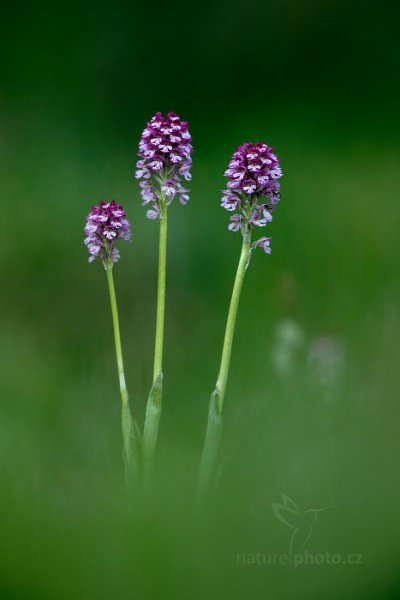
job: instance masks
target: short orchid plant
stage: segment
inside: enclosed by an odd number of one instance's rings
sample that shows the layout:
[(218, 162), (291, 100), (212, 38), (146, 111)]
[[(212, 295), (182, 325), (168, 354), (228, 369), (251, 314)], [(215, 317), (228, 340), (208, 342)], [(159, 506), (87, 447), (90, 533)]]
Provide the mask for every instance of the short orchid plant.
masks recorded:
[[(147, 206), (147, 218), (159, 221), (159, 248), (157, 306), (153, 376), (147, 403), (143, 433), (131, 411), (125, 377), (116, 295), (113, 276), (113, 267), (120, 257), (118, 243), (131, 238), (130, 225), (123, 207), (114, 200), (93, 206), (87, 218), (85, 243), (89, 252), (89, 263), (99, 258), (106, 272), (110, 298), (122, 408), (122, 424), (123, 446), (126, 480), (129, 489), (137, 489), (151, 482), (161, 414), (163, 378), (163, 359), (167, 248), (167, 214), (175, 197), (183, 206), (189, 201), (189, 192), (185, 185), (190, 181), (193, 149), (188, 124), (171, 111), (165, 118), (158, 111), (143, 130), (139, 146), (136, 177), (139, 182), (143, 204)], [(278, 159), (272, 148), (264, 143), (247, 143), (237, 148), (224, 175), (228, 178), (220, 206), (232, 213), (228, 229), (242, 234), (242, 246), (228, 313), (218, 378), (209, 403), (208, 420), (198, 477), (199, 494), (205, 494), (214, 483), (217, 470), (219, 445), (222, 429), (222, 410), (226, 391), (237, 312), (244, 276), (254, 250), (259, 246), (267, 254), (271, 253), (270, 237), (260, 237), (252, 241), (255, 228), (264, 227), (272, 221), (272, 214), (280, 198), (280, 178), (282, 174)]]

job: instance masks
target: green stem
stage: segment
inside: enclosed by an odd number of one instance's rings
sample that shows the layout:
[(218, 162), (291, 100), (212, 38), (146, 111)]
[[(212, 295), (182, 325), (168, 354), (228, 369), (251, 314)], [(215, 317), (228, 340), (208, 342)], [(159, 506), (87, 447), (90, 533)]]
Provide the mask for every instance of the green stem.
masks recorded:
[(155, 343), (154, 365), (153, 374), (153, 382), (154, 384), (159, 374), (162, 370), (163, 345), (164, 331), (165, 304), (166, 270), (167, 229), (167, 206), (163, 200), (161, 202), (159, 249), (158, 281), (157, 304), (157, 317)]
[(123, 360), (121, 342), (119, 322), (117, 302), (112, 269), (112, 264), (108, 264), (106, 270), (109, 289), (111, 309), (113, 322), (116, 355), (121, 395), (122, 405), (125, 406), (128, 404), (128, 394), (125, 381)]
[(111, 308), (114, 332), (115, 347), (121, 397), (122, 405), (122, 410), (121, 414), (124, 451), (124, 460), (126, 468), (126, 473), (127, 483), (134, 476), (138, 476), (138, 469), (137, 448), (135, 448), (135, 440), (136, 434), (134, 428), (135, 427), (130, 410), (128, 392), (126, 386), (121, 341), (117, 302), (112, 270), (113, 266), (110, 260), (106, 266), (108, 284)]
[(243, 237), (243, 242), (229, 309), (225, 332), (220, 368), (215, 389), (211, 397), (209, 410), (207, 430), (201, 460), (199, 474), (199, 490), (202, 494), (209, 488), (214, 471), (222, 429), (222, 410), (229, 371), (233, 339), (240, 295), (246, 269), (249, 261), (251, 236), (250, 232), (246, 232)]
[(218, 392), (218, 409), (221, 414), (226, 388), (227, 380), (229, 372), (233, 338), (240, 296), (245, 273), (249, 258), (251, 237), (250, 233), (246, 233), (243, 237), (243, 242), (237, 271), (236, 275), (230, 304), (225, 333), (220, 369), (216, 385)]
[(147, 401), (143, 440), (144, 476), (148, 483), (151, 476), (157, 442), (162, 403), (162, 366), (164, 331), (165, 309), (166, 267), (167, 241), (167, 205), (164, 198), (160, 199), (160, 226), (159, 249), (158, 280), (157, 303), (157, 314), (155, 344), (153, 379), (153, 384)]

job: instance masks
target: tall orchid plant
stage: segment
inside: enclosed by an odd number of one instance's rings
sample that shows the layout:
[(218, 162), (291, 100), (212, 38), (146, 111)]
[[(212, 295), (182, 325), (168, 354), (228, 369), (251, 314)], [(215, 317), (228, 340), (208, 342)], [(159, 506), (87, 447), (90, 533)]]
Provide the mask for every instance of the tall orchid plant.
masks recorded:
[(204, 492), (210, 485), (214, 472), (222, 426), (222, 411), (230, 365), (233, 338), (240, 296), (245, 273), (249, 265), (253, 250), (257, 247), (261, 247), (267, 255), (271, 253), (270, 238), (262, 237), (251, 243), (253, 228), (266, 226), (272, 219), (271, 213), (280, 199), (280, 185), (278, 181), (282, 174), (278, 159), (271, 148), (264, 143), (247, 143), (237, 149), (225, 173), (228, 178), (227, 189), (223, 191), (221, 206), (227, 210), (234, 213), (230, 218), (229, 230), (236, 232), (240, 231), (243, 239), (241, 252), (228, 313), (219, 372), (215, 388), (210, 399), (207, 429), (200, 466), (199, 479), (199, 492)]
[(129, 398), (126, 384), (116, 295), (113, 274), (113, 267), (120, 257), (116, 242), (121, 239), (129, 241), (131, 237), (130, 224), (121, 205), (113, 201), (109, 202), (101, 201), (99, 205), (93, 206), (88, 216), (84, 230), (87, 236), (85, 242), (90, 255), (88, 261), (92, 262), (98, 257), (106, 271), (108, 284), (113, 325), (116, 356), (119, 380), (122, 414), (123, 453), (125, 465), (126, 480), (128, 486), (139, 479), (139, 460), (141, 440), (141, 436), (139, 428), (132, 416), (129, 404)]
[(144, 129), (139, 146), (140, 159), (137, 163), (136, 177), (140, 182), (141, 194), (144, 204), (151, 207), (147, 210), (147, 218), (160, 221), (157, 314), (153, 373), (153, 383), (147, 403), (143, 437), (143, 465), (146, 478), (151, 472), (157, 442), (162, 400), (162, 381), (163, 375), (162, 366), (164, 330), (166, 273), (167, 233), (167, 218), (168, 208), (176, 195), (183, 206), (189, 200), (188, 191), (182, 184), (182, 180), (190, 181), (191, 177), (190, 170), (192, 163), (191, 155), (193, 150), (187, 122), (182, 121), (175, 113), (170, 112), (165, 119), (158, 111)]

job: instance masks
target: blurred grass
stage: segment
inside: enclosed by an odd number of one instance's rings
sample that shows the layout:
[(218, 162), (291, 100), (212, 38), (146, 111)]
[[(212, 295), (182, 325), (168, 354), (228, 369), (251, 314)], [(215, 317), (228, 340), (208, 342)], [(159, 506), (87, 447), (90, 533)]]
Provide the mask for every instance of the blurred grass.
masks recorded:
[[(1, 373), (2, 507), (4, 518), (2, 572), (6, 597), (110, 598), (130, 595), (176, 597), (177, 590), (191, 597), (257, 597), (269, 588), (275, 598), (288, 598), (300, 587), (310, 597), (335, 597), (334, 582), (350, 597), (366, 597), (366, 590), (379, 590), (383, 579), (393, 582), (396, 544), (393, 532), (399, 491), (395, 473), (399, 335), (398, 298), (399, 169), (396, 155), (389, 142), (377, 151), (360, 135), (327, 130), (323, 143), (316, 133), (308, 137), (281, 116), (260, 128), (260, 118), (238, 119), (236, 125), (217, 135), (193, 131), (198, 134), (191, 203), (185, 208), (172, 207), (169, 257), (164, 410), (160, 441), (158, 493), (150, 504), (126, 514), (121, 469), (118, 393), (105, 277), (99, 265), (87, 266), (81, 228), (90, 202), (113, 195), (125, 204), (133, 223), (133, 243), (125, 246), (116, 273), (129, 386), (134, 410), (141, 420), (151, 375), (158, 228), (145, 217), (132, 176), (135, 143), (99, 150), (96, 141), (87, 153), (81, 140), (69, 133), (69, 144), (50, 126), (42, 132), (40, 155), (34, 143), (27, 143), (22, 161), (18, 155), (20, 144), (10, 149), (1, 178), (8, 202), (3, 207), (3, 221), (18, 202), (18, 217), (8, 221), (2, 275)], [(240, 308), (225, 414), (224, 467), (220, 489), (206, 517), (193, 514), (191, 504), (196, 468), (205, 426), (208, 397), (215, 380), (228, 301), (241, 240), (226, 230), (227, 218), (218, 203), (224, 166), (237, 142), (256, 135), (274, 142), (284, 165), (283, 198), (271, 227), (273, 256), (255, 255), (246, 280)], [(362, 552), (362, 567), (316, 567), (310, 586), (308, 570), (287, 573), (284, 567), (237, 566), (237, 553), (287, 552), (288, 532), (273, 516), (269, 506), (284, 491), (302, 506), (336, 504), (338, 508), (325, 514), (310, 543), (314, 551)], [(320, 336), (337, 336), (345, 351), (344, 376), (328, 404), (310, 369), (306, 348)], [(271, 360), (278, 324), (289, 317), (304, 331), (305, 345), (295, 360), (292, 375), (280, 380)]]

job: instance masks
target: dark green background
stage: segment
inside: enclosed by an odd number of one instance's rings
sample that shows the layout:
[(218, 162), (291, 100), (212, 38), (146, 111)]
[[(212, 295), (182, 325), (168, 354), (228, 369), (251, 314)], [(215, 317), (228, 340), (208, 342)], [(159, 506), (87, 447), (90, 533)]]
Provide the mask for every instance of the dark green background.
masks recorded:
[[(12, 3), (2, 9), (0, 115), (1, 263), (0, 457), (1, 481), (0, 597), (5, 599), (216, 598), (398, 598), (399, 508), (398, 458), (399, 334), (399, 189), (398, 2), (323, 0), (218, 0), (199, 3)], [(128, 383), (134, 412), (142, 422), (147, 391), (151, 382), (157, 263), (157, 224), (146, 220), (134, 175), (135, 154), (142, 128), (155, 111), (175, 110), (189, 122), (195, 148), (191, 200), (184, 209), (175, 202), (170, 211), (164, 397), (156, 485), (153, 498), (128, 510), (124, 501), (118, 391), (105, 275), (99, 264), (88, 265), (82, 230), (91, 203), (114, 197), (124, 205), (133, 224), (133, 244), (121, 245), (122, 259), (115, 270)], [(283, 163), (282, 200), (267, 231), (273, 238), (272, 256), (255, 253), (242, 295), (225, 407), (224, 466), (218, 491), (198, 513), (191, 509), (196, 470), (205, 428), (208, 399), (216, 378), (228, 302), (240, 247), (240, 236), (227, 232), (228, 214), (218, 206), (226, 164), (238, 144), (261, 139), (274, 146)], [(362, 554), (363, 565), (282, 566), (237, 564), (237, 555), (287, 553), (291, 532), (272, 513), (271, 506), (284, 492), (304, 510), (336, 504), (336, 508), (320, 514), (306, 549), (311, 553)], [(321, 384), (308, 357), (321, 340), (330, 340), (340, 354), (339, 369), (329, 385)], [(289, 319), (303, 334), (283, 377), (274, 365), (279, 327)]]

